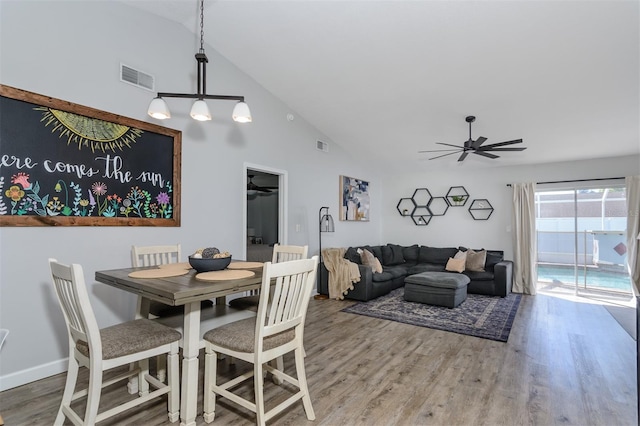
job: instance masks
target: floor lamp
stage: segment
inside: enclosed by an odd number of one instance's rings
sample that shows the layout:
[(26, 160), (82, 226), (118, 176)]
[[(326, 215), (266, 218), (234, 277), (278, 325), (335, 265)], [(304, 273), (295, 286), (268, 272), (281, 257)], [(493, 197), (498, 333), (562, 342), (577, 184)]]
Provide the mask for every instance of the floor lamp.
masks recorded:
[(318, 295), (315, 297), (319, 299), (328, 298), (320, 293), (320, 289), (322, 280), (322, 269), (323, 265), (322, 260), (322, 243), (321, 241), (323, 232), (335, 232), (334, 222), (332, 217), (329, 213), (329, 207), (321, 207), (319, 211), (319, 259), (320, 263), (318, 273), (318, 278), (317, 287)]

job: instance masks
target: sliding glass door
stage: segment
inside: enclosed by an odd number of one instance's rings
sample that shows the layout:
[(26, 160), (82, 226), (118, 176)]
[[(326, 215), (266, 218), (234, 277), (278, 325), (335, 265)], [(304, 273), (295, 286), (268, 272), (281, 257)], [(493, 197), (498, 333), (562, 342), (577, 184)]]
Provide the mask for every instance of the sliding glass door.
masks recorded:
[(536, 217), (538, 252), (538, 284), (540, 290), (563, 291), (578, 294), (631, 294), (631, 285), (626, 266), (626, 212), (625, 187), (578, 188), (558, 190), (540, 190), (536, 192)]

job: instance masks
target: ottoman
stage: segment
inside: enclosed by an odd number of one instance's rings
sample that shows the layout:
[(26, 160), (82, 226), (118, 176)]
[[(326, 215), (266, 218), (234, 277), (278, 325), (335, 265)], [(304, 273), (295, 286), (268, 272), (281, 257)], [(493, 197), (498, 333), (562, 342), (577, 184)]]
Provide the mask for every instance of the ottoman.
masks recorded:
[(412, 275), (405, 278), (405, 290), (404, 297), (406, 301), (416, 302), (447, 307), (452, 308), (456, 307), (466, 300), (467, 294), (467, 286), (470, 281), (469, 277), (463, 274), (444, 272), (424, 272), (418, 274)]

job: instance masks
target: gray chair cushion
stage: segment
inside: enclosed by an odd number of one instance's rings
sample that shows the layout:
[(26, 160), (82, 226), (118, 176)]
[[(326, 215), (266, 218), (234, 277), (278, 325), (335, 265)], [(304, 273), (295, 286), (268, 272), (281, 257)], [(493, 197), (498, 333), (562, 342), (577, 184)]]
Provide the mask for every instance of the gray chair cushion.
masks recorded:
[[(207, 341), (222, 347), (240, 352), (249, 353), (254, 353), (256, 318), (253, 317), (238, 321), (210, 330), (204, 334), (203, 338)], [(263, 350), (269, 350), (291, 341), (295, 338), (295, 332), (292, 330), (288, 330), (263, 339)]]
[(259, 303), (260, 297), (259, 295), (254, 295), (252, 296), (240, 297), (229, 301), (228, 305), (233, 308), (243, 310), (249, 310), (256, 311)]
[[(163, 303), (154, 301), (150, 301), (149, 313), (157, 317), (165, 317), (179, 315), (184, 315), (184, 305), (174, 306), (167, 305)], [(209, 308), (213, 306), (213, 302), (210, 300), (205, 300), (201, 302), (201, 309)]]
[[(182, 337), (179, 332), (156, 322), (145, 319), (140, 319), (108, 327), (100, 330), (103, 354), (103, 359), (112, 359), (158, 347), (166, 344), (178, 341)], [(88, 357), (90, 356), (88, 344), (83, 341), (79, 341), (76, 346), (79, 352)]]

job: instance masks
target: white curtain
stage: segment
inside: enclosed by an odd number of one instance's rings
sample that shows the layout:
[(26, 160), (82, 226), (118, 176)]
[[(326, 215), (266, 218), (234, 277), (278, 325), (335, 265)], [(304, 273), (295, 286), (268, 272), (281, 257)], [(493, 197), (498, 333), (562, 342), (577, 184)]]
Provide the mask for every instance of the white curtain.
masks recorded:
[(635, 176), (630, 176), (625, 178), (626, 190), (627, 214), (627, 260), (629, 272), (633, 285), (636, 296), (640, 296), (640, 256), (639, 252), (640, 240), (637, 239), (640, 237), (640, 175)]
[(537, 277), (536, 259), (537, 257), (537, 244), (535, 210), (535, 192), (536, 184), (532, 183), (518, 183), (512, 184), (513, 192), (512, 202), (513, 210), (513, 224), (512, 235), (514, 251), (514, 279), (512, 291), (516, 293), (520, 293), (536, 295)]

